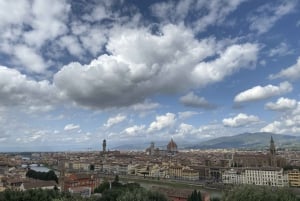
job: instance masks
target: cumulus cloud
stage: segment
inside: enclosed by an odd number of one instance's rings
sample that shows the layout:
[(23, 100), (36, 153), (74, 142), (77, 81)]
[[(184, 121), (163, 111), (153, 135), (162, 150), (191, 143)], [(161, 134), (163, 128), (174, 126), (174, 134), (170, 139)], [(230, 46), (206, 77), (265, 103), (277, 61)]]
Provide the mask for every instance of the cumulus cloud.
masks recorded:
[(47, 40), (51, 40), (67, 32), (68, 28), (66, 24), (66, 20), (68, 19), (68, 14), (70, 10), (70, 5), (64, 0), (63, 1), (59, 0), (54, 0), (50, 2), (46, 2), (42, 0), (35, 0), (32, 4), (32, 9), (29, 10), (31, 16), (30, 21), (26, 22), (33, 29), (24, 33), (24, 38), (26, 42), (30, 45), (35, 45), (33, 46), (41, 47)]
[(222, 80), (227, 76), (231, 75), (236, 72), (243, 68), (250, 68), (255, 66), (259, 49), (257, 44), (246, 43), (241, 45), (233, 45), (228, 47), (225, 51), (221, 53), (219, 58), (209, 62), (202, 62), (197, 65), (194, 69), (192, 78), (194, 78), (196, 83), (200, 86), (204, 86), (210, 83), (218, 82)]
[(199, 108), (210, 109), (214, 108), (214, 106), (208, 102), (205, 98), (197, 96), (197, 95), (192, 92), (189, 93), (181, 97), (180, 98), (180, 102), (184, 105), (186, 106)]
[(130, 127), (129, 127), (125, 129), (124, 129), (122, 133), (126, 135), (127, 137), (130, 136), (130, 137), (137, 136), (145, 134), (145, 125), (139, 125), (141, 126), (135, 125)]
[(11, 69), (0, 65), (0, 106), (12, 106), (16, 107), (21, 106), (26, 109), (33, 109), (38, 108), (51, 109), (52, 105), (56, 104), (60, 99), (59, 93), (57, 89), (47, 81), (36, 81), (29, 78), (25, 75), (14, 69)]
[(102, 55), (89, 64), (85, 65), (75, 62), (64, 66), (59, 72), (54, 75), (54, 84), (68, 97), (79, 105), (95, 108), (103, 108), (129, 106), (141, 102), (155, 94), (166, 94), (174, 93), (194, 87), (202, 87), (210, 83), (218, 82), (242, 68), (254, 65), (258, 51), (258, 46), (255, 44), (232, 45), (225, 49), (216, 60), (209, 62), (203, 62), (203, 59), (216, 54), (216, 41), (211, 38), (200, 40), (195, 39), (192, 31), (181, 26), (167, 25), (161, 29), (162, 35), (151, 34), (148, 29), (129, 29), (119, 28), (116, 33), (111, 36), (107, 45), (107, 50), (112, 54), (108, 55)]
[(67, 124), (66, 126), (65, 124), (64, 130), (67, 131), (75, 130), (80, 129), (80, 125), (72, 124)]
[(68, 32), (67, 22), (70, 9), (70, 5), (65, 1), (55, 0), (50, 2), (39, 0), (30, 1), (28, 0), (24, 0), (18, 3), (14, 2), (10, 2), (2, 1), (0, 7), (0, 52), (9, 55), (8, 59), (10, 59), (12, 63), (16, 63), (27, 71), (40, 74), (42, 73), (46, 73), (46, 70), (49, 66), (47, 62), (51, 60), (45, 58), (45, 49), (42, 48), (47, 44), (49, 48), (53, 40)]
[(290, 99), (282, 97), (278, 99), (276, 103), (270, 102), (268, 102), (265, 106), (265, 108), (270, 109), (268, 110), (283, 111), (290, 110), (296, 108), (297, 104), (297, 101), (294, 99)]
[(292, 91), (293, 89), (292, 85), (288, 82), (283, 82), (279, 84), (279, 86), (270, 85), (262, 86), (256, 86), (252, 88), (242, 92), (235, 96), (234, 101), (234, 102), (239, 103), (252, 101), (256, 101), (265, 99), (276, 96), (284, 94)]
[(296, 106), (290, 109), (284, 111), (286, 112), (280, 114), (282, 115), (279, 118), (265, 126), (266, 127), (261, 128), (261, 131), (266, 132), (270, 132), (284, 134), (298, 134), (300, 131), (300, 104), (298, 101), (296, 105)]
[(184, 23), (188, 21), (190, 22), (189, 26), (191, 26), (196, 32), (200, 32), (206, 30), (210, 26), (214, 25), (218, 25), (224, 22), (227, 16), (237, 8), (240, 4), (244, 2), (244, 0), (228, 1), (219, 0), (203, 1), (187, 0), (182, 1), (176, 1), (160, 2), (155, 4), (151, 6), (151, 10), (154, 16), (158, 18), (162, 21), (166, 23)]
[(252, 30), (256, 31), (260, 34), (265, 33), (271, 29), (277, 21), (286, 15), (291, 13), (295, 9), (297, 1), (283, 1), (279, 3), (281, 4), (272, 3), (266, 4), (258, 8), (254, 15), (249, 18), (248, 20), (250, 23), (250, 30)]
[(186, 119), (199, 114), (198, 112), (192, 111), (185, 111), (183, 112), (179, 112), (178, 114), (178, 118), (181, 119)]
[(222, 121), (224, 126), (233, 127), (237, 127), (246, 126), (255, 123), (259, 122), (259, 118), (257, 116), (244, 114), (245, 113), (241, 113), (236, 116), (232, 118), (226, 118)]
[(18, 45), (14, 47), (14, 54), (21, 64), (25, 66), (31, 71), (36, 73), (40, 73), (44, 72), (47, 67), (46, 63), (44, 61), (43, 57), (42, 57), (34, 50), (24, 45)]
[(160, 107), (160, 104), (158, 103), (152, 102), (148, 100), (146, 100), (142, 103), (138, 103), (131, 106), (132, 109), (136, 111), (147, 111), (156, 109)]
[(113, 117), (110, 117), (104, 125), (105, 127), (109, 128), (126, 120), (128, 118), (124, 115), (120, 114), (117, 115)]
[(59, 39), (59, 44), (62, 48), (66, 48), (71, 55), (81, 57), (84, 53), (83, 48), (81, 46), (80, 41), (76, 38), (78, 37), (72, 36), (64, 36)]
[(279, 73), (270, 75), (270, 79), (282, 78), (286, 78), (291, 80), (295, 80), (300, 78), (300, 57), (298, 57), (297, 62), (297, 63), (287, 68), (280, 71)]
[(173, 126), (175, 124), (176, 120), (176, 115), (172, 113), (166, 113), (165, 115), (157, 116), (156, 117), (156, 121), (152, 122), (149, 127), (148, 130), (149, 132), (158, 131), (159, 131), (165, 128), (169, 128)]

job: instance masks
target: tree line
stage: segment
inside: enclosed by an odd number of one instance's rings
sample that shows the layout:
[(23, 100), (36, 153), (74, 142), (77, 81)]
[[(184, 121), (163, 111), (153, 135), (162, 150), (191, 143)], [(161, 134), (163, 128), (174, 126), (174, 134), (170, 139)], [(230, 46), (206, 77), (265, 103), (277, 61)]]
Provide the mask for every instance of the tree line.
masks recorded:
[(52, 170), (51, 170), (47, 172), (41, 172), (30, 169), (29, 169), (26, 174), (26, 177), (47, 181), (51, 181), (52, 180), (56, 182), (57, 184), (58, 182), (58, 178), (54, 171)]

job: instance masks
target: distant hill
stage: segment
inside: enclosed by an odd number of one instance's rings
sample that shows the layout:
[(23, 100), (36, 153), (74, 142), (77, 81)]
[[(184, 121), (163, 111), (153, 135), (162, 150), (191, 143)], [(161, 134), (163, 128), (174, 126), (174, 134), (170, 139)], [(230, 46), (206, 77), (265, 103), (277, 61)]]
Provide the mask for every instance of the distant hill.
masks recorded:
[(300, 146), (300, 137), (287, 135), (276, 134), (272, 133), (259, 132), (257, 133), (245, 133), (237, 135), (231, 136), (221, 137), (202, 142), (199, 143), (199, 144), (187, 147), (187, 148), (196, 149), (228, 149), (232, 148), (241, 149), (264, 149), (269, 147), (270, 141), (271, 136), (273, 136), (276, 148), (299, 148)]

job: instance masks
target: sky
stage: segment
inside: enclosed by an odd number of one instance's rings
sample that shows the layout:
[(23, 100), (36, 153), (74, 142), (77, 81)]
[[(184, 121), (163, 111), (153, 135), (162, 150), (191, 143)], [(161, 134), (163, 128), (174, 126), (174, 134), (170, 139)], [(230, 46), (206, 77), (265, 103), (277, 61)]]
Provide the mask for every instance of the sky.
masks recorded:
[(281, 134), (300, 136), (300, 2), (296, 0), (183, 0), (179, 1), (137, 0), (22, 0), (16, 1), (0, 0), (0, 151), (47, 151), (98, 150), (102, 149), (102, 140), (106, 138), (108, 150), (123, 144), (133, 145), (149, 144), (153, 142), (169, 141), (172, 137), (179, 146), (184, 143), (196, 144), (202, 141), (223, 136), (230, 136), (247, 132), (270, 132)]

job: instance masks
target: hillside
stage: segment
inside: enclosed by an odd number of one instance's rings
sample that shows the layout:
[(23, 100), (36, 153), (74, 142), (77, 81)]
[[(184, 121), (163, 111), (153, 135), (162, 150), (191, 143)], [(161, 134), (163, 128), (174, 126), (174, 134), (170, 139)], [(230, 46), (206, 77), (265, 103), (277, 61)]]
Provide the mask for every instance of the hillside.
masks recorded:
[(231, 136), (222, 137), (202, 142), (199, 143), (199, 144), (188, 147), (188, 148), (197, 149), (215, 149), (224, 148), (231, 149), (229, 148), (248, 149), (261, 149), (268, 148), (270, 141), (272, 135), (275, 142), (276, 148), (292, 148), (299, 147), (300, 143), (300, 137), (270, 133), (259, 132), (257, 133), (245, 133), (237, 135)]

